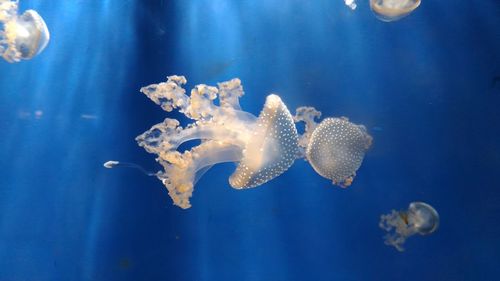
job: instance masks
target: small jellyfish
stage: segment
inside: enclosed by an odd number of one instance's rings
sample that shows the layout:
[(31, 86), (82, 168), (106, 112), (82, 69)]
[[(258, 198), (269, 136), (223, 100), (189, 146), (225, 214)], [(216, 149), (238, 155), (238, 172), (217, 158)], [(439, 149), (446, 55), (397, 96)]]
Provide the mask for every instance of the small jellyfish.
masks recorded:
[(351, 10), (355, 10), (357, 6), (356, 2), (354, 1), (356, 0), (344, 0), (345, 5), (349, 7)]
[(13, 63), (22, 60), (29, 60), (43, 51), (49, 42), (50, 36), (48, 29), (42, 17), (35, 10), (27, 10), (22, 15), (18, 15), (18, 0), (0, 0), (0, 55), (8, 62)]
[[(293, 164), (296, 159), (305, 157), (321, 175), (340, 185), (349, 185), (362, 160), (371, 140), (363, 126), (351, 124), (346, 118), (327, 118), (318, 125), (314, 120), (321, 113), (310, 107), (299, 108), (294, 118), (278, 95), (272, 94), (267, 97), (259, 117), (244, 111), (240, 108), (239, 99), (244, 94), (241, 81), (237, 78), (221, 83), (214, 87), (202, 84), (194, 87), (188, 97), (182, 86), (187, 82), (184, 76), (169, 76), (166, 82), (142, 87), (141, 92), (168, 112), (176, 109), (194, 122), (182, 128), (176, 119), (167, 118), (136, 138), (138, 144), (148, 152), (158, 155), (156, 160), (163, 166), (163, 170), (152, 174), (135, 164), (110, 161), (103, 164), (107, 168), (112, 168), (117, 166), (138, 168), (148, 175), (154, 175), (162, 181), (175, 205), (185, 209), (191, 207), (190, 200), (196, 183), (205, 172), (217, 163), (230, 162), (238, 163), (236, 169), (229, 179), (229, 184), (236, 189), (244, 189), (259, 186), (282, 174)], [(183, 152), (178, 151), (180, 144), (197, 139), (199, 144)], [(294, 122), (306, 122), (305, 134), (299, 135)]]
[(155, 176), (158, 174), (156, 173), (150, 172), (146, 170), (142, 167), (141, 166), (134, 163), (123, 162), (111, 160), (106, 162), (102, 165), (106, 168), (110, 169), (116, 167), (121, 167), (132, 168), (137, 169), (143, 173), (148, 176)]
[(388, 22), (395, 21), (400, 19), (408, 15), (420, 5), (421, 0), (370, 0), (370, 5), (371, 9), (377, 18), (383, 21)]
[(439, 227), (439, 216), (436, 210), (431, 206), (422, 202), (412, 202), (409, 206), (408, 210), (402, 211), (398, 211), (392, 210), (390, 214), (382, 215), (379, 224), (382, 229), (388, 232), (384, 237), (386, 245), (394, 246), (399, 251), (404, 251), (403, 245), (407, 238), (415, 234), (426, 235), (433, 233)]

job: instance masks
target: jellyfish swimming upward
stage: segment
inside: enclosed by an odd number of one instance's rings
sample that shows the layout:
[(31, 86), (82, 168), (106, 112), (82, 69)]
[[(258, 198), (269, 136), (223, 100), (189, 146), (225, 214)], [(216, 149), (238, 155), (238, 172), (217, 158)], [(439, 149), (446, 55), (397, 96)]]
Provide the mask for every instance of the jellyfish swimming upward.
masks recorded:
[(383, 21), (388, 22), (395, 21), (400, 19), (408, 15), (416, 9), (420, 4), (421, 0), (370, 0), (370, 5), (371, 9), (377, 18)]
[(13, 63), (22, 60), (29, 60), (43, 51), (49, 42), (50, 36), (48, 29), (42, 17), (35, 10), (27, 10), (21, 15), (18, 14), (18, 0), (0, 0), (0, 55), (8, 62)]
[(416, 234), (424, 235), (428, 235), (434, 232), (439, 227), (439, 216), (436, 210), (428, 204), (421, 202), (411, 202), (408, 209), (409, 210), (399, 211), (392, 210), (390, 214), (382, 215), (379, 224), (379, 226), (388, 233), (384, 237), (386, 245), (393, 246), (399, 251), (404, 251), (403, 245), (407, 238)]
[[(167, 82), (142, 87), (141, 92), (168, 112), (176, 109), (194, 122), (184, 127), (175, 119), (167, 118), (136, 138), (138, 144), (148, 152), (156, 154), (158, 162), (162, 165), (164, 170), (153, 174), (162, 181), (175, 205), (185, 209), (191, 206), (190, 201), (196, 181), (211, 167), (217, 163), (230, 162), (237, 163), (237, 167), (229, 179), (229, 184), (236, 189), (245, 189), (261, 185), (285, 172), (298, 158), (306, 158), (319, 174), (342, 186), (350, 185), (356, 171), (360, 166), (366, 150), (370, 147), (371, 139), (363, 126), (351, 123), (345, 118), (327, 118), (318, 125), (314, 120), (320, 117), (320, 112), (311, 107), (301, 107), (293, 117), (279, 96), (272, 94), (268, 96), (258, 117), (241, 109), (239, 102), (244, 93), (240, 80), (236, 78), (219, 84), (215, 87), (201, 84), (194, 87), (188, 97), (182, 86), (187, 82), (184, 76), (169, 76)], [(184, 152), (178, 150), (180, 145), (190, 140), (199, 140), (200, 144)], [(305, 132), (299, 135), (294, 122), (305, 122)], [(109, 168), (121, 165), (116, 161), (105, 162), (105, 167)]]

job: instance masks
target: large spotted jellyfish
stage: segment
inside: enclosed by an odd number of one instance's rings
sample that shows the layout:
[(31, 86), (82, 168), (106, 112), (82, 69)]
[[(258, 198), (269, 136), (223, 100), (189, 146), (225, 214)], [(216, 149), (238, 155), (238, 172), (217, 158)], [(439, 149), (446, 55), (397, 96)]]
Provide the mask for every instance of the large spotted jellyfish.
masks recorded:
[(0, 54), (6, 61), (11, 63), (23, 60), (29, 60), (43, 51), (49, 42), (50, 35), (46, 25), (42, 17), (35, 10), (27, 10), (21, 15), (18, 14), (18, 0), (0, 0)]
[(389, 22), (398, 20), (408, 15), (417, 8), (420, 4), (421, 0), (370, 0), (370, 5), (371, 9), (377, 18), (383, 21)]
[(412, 202), (407, 210), (400, 211), (392, 210), (390, 214), (382, 215), (379, 224), (379, 226), (388, 233), (384, 237), (386, 245), (393, 246), (399, 251), (404, 251), (403, 245), (408, 237), (417, 234), (424, 235), (428, 235), (434, 232), (439, 227), (439, 216), (436, 210), (428, 204), (421, 202)]
[[(194, 186), (200, 177), (215, 164), (225, 162), (238, 162), (236, 169), (229, 179), (229, 184), (236, 189), (245, 189), (261, 185), (285, 172), (298, 158), (305, 157), (319, 174), (330, 179), (337, 184), (347, 186), (352, 182), (352, 178), (359, 167), (371, 140), (363, 126), (355, 125), (342, 118), (328, 118), (319, 124), (313, 120), (321, 114), (312, 107), (301, 107), (293, 117), (280, 97), (274, 94), (268, 96), (258, 117), (241, 110), (239, 99), (244, 93), (240, 80), (236, 78), (219, 84), (217, 88), (202, 84), (194, 87), (188, 97), (182, 86), (187, 82), (184, 76), (169, 76), (167, 82), (142, 87), (141, 92), (168, 112), (176, 109), (194, 122), (182, 128), (178, 120), (167, 118), (136, 138), (138, 144), (148, 152), (158, 155), (157, 160), (165, 169), (157, 173), (147, 173), (160, 179), (166, 187), (175, 205), (184, 208), (189, 208)], [(182, 153), (178, 149), (180, 145), (191, 140), (201, 140), (200, 144)], [(121, 164), (115, 160), (104, 163), (105, 167), (125, 166), (143, 169), (132, 163)], [(305, 134), (299, 135), (294, 122), (306, 122)]]
[(299, 107), (294, 118), (296, 122), (305, 122), (305, 133), (299, 137), (299, 149), (317, 173), (326, 178), (330, 179), (333, 183), (342, 187), (347, 187), (352, 184), (354, 177), (362, 162), (366, 151), (371, 145), (372, 141), (372, 137), (368, 134), (364, 126), (351, 123), (346, 117), (334, 118), (326, 118), (319, 124), (314, 121), (321, 116), (321, 112), (312, 107)]

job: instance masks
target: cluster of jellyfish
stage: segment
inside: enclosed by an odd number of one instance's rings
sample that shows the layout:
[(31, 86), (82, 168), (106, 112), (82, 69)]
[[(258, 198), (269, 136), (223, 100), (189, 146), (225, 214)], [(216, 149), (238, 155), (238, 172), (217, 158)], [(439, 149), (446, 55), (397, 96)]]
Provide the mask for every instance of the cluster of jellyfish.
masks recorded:
[(21, 14), (18, 13), (18, 0), (0, 0), (0, 56), (8, 62), (12, 63), (31, 59), (42, 52), (48, 44), (50, 37), (48, 29), (42, 17), (35, 10), (28, 10)]
[[(279, 96), (272, 94), (267, 97), (261, 113), (257, 116), (242, 110), (238, 99), (243, 96), (243, 89), (239, 78), (220, 83), (215, 87), (197, 84), (188, 97), (182, 86), (187, 83), (184, 76), (170, 76), (166, 82), (143, 87), (140, 91), (167, 112), (176, 109), (194, 122), (183, 128), (178, 120), (167, 118), (136, 138), (138, 144), (148, 152), (157, 155), (157, 160), (165, 170), (154, 173), (146, 171), (139, 165), (108, 160), (104, 165), (107, 169), (118, 166), (136, 168), (151, 176), (156, 176), (165, 185), (174, 204), (184, 209), (191, 207), (190, 200), (196, 183), (205, 172), (217, 163), (230, 162), (238, 163), (235, 172), (229, 177), (229, 184), (237, 190), (260, 186), (285, 172), (297, 159), (305, 158), (317, 173), (342, 187), (350, 186), (372, 141), (364, 126), (352, 123), (346, 118), (326, 118), (318, 123), (321, 113), (312, 107), (299, 107), (293, 117)], [(0, 0), (0, 56), (10, 63), (31, 59), (42, 52), (49, 42), (50, 34), (43, 18), (35, 10), (27, 10), (22, 14), (18, 14), (18, 0)], [(433, 207), (423, 202), (411, 202), (407, 210), (395, 211), (381, 216), (379, 226), (388, 233), (384, 236), (385, 243), (401, 251), (407, 238), (416, 234), (425, 235), (433, 233), (439, 226), (439, 215)], [(398, 20), (408, 15), (420, 5), (420, 0), (370, 0), (370, 8), (378, 19), (388, 22)], [(196, 139), (202, 141), (199, 145), (183, 152), (178, 151), (179, 146), (185, 142)], [(305, 122), (304, 134), (299, 134), (295, 126), (298, 122)], [(357, 6), (355, 0), (343, 0), (353, 11)], [(218, 106), (213, 102), (218, 98)]]
[[(419, 7), (421, 0), (370, 0), (370, 7), (375, 16), (382, 21), (389, 22), (398, 20), (408, 15), (412, 12)], [(355, 0), (344, 0), (345, 5), (354, 10), (358, 7)]]
[(408, 238), (416, 234), (423, 235), (428, 235), (436, 231), (439, 225), (439, 216), (436, 210), (428, 204), (421, 202), (413, 202), (409, 204), (409, 209), (400, 211), (393, 210), (388, 214), (382, 215), (378, 226), (388, 233), (384, 237), (386, 245), (393, 246), (399, 251), (404, 251), (403, 245)]
[[(165, 185), (174, 204), (184, 209), (191, 208), (190, 200), (196, 183), (205, 172), (217, 163), (230, 162), (238, 163), (236, 169), (229, 179), (230, 186), (236, 189), (245, 189), (259, 186), (282, 174), (298, 159), (303, 158), (308, 161), (317, 173), (342, 187), (350, 186), (372, 141), (364, 126), (352, 123), (345, 117), (324, 119), (318, 124), (321, 113), (312, 107), (299, 107), (293, 116), (279, 96), (272, 94), (267, 97), (259, 117), (242, 110), (238, 100), (245, 94), (239, 78), (220, 83), (216, 87), (201, 84), (194, 87), (188, 96), (183, 86), (187, 82), (184, 76), (169, 76), (166, 82), (142, 87), (141, 92), (167, 112), (176, 109), (194, 122), (184, 127), (175, 119), (167, 118), (136, 138), (138, 144), (148, 152), (158, 155), (156, 160), (163, 166), (163, 170), (155, 173), (147, 171), (137, 164), (109, 161), (104, 164), (105, 168), (122, 167), (130, 167), (139, 169), (147, 175), (156, 177)], [(381, 216), (379, 226), (388, 233), (384, 236), (385, 243), (401, 251), (407, 238), (416, 234), (425, 235), (433, 233), (439, 226), (439, 215), (433, 207), (423, 202), (412, 202), (407, 210), (395, 211)], [(179, 145), (192, 140), (201, 140), (200, 144), (183, 152), (178, 151)], [(299, 122), (305, 122), (304, 134), (299, 134), (295, 125)], [(218, 99), (218, 105), (214, 102)]]
[[(234, 79), (220, 83), (215, 87), (202, 84), (194, 87), (188, 97), (182, 86), (187, 82), (184, 76), (170, 76), (166, 82), (143, 87), (140, 91), (167, 112), (176, 109), (194, 122), (182, 128), (176, 119), (167, 118), (136, 138), (138, 144), (148, 152), (158, 155), (156, 159), (165, 169), (156, 173), (151, 173), (134, 164), (111, 161), (105, 163), (104, 167), (127, 166), (142, 169), (146, 174), (156, 176), (165, 185), (174, 204), (184, 209), (191, 207), (190, 200), (196, 183), (205, 172), (217, 163), (230, 162), (238, 163), (236, 169), (229, 179), (229, 184), (236, 189), (245, 189), (259, 186), (282, 174), (293, 164), (296, 159), (305, 158), (317, 173), (343, 188), (349, 186), (362, 162), (366, 151), (371, 146), (372, 138), (367, 132), (364, 126), (351, 123), (347, 118), (326, 118), (319, 123), (315, 122), (322, 114), (312, 107), (299, 107), (294, 117), (278, 95), (272, 94), (267, 97), (259, 117), (242, 110), (238, 100), (244, 94), (240, 79)], [(201, 144), (183, 152), (178, 151), (180, 144), (191, 140), (200, 140)], [(304, 134), (298, 134), (295, 122), (305, 122)], [(218, 106), (213, 102), (218, 98)]]

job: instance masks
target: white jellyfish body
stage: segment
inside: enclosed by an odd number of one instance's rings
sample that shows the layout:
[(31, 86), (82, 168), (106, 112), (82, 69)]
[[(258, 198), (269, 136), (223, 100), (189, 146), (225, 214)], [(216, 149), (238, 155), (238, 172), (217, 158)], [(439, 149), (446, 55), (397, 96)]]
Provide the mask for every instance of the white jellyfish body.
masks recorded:
[[(167, 82), (144, 87), (140, 90), (166, 111), (176, 109), (196, 122), (182, 128), (177, 120), (168, 118), (137, 137), (138, 144), (150, 152), (158, 155), (157, 161), (163, 166), (164, 170), (156, 175), (167, 188), (175, 204), (182, 208), (190, 208), (189, 199), (192, 195), (194, 184), (212, 165), (224, 162), (235, 162), (240, 163), (228, 181), (233, 188), (240, 189), (258, 186), (276, 177), (288, 169), (293, 163), (298, 153), (298, 135), (291, 114), (277, 95), (268, 95), (262, 111), (258, 117), (240, 110), (239, 99), (243, 94), (240, 80), (236, 79), (218, 84), (218, 88), (205, 85), (198, 85), (191, 91), (191, 95), (187, 96), (182, 86), (187, 80), (181, 76), (169, 76)], [(182, 153), (176, 150), (183, 142), (200, 139), (202, 143)], [(215, 105), (214, 100), (219, 97), (219, 106)]]
[[(263, 108), (258, 117), (241, 110), (239, 98), (244, 95), (240, 80), (236, 78), (213, 87), (202, 84), (194, 87), (188, 97), (182, 86), (187, 82), (184, 76), (169, 76), (166, 82), (142, 87), (141, 92), (168, 112), (176, 109), (194, 122), (182, 128), (178, 120), (167, 118), (161, 123), (157, 124), (136, 138), (138, 144), (148, 152), (158, 155), (157, 160), (163, 167), (163, 171), (152, 173), (135, 164), (109, 161), (104, 164), (105, 168), (122, 167), (137, 168), (146, 174), (159, 178), (168, 190), (175, 205), (185, 209), (191, 206), (190, 201), (196, 182), (213, 165), (224, 162), (237, 162), (236, 169), (229, 179), (229, 184), (236, 189), (245, 189), (261, 185), (285, 172), (298, 158), (305, 157), (320, 175), (329, 178), (336, 184), (346, 186), (350, 184), (355, 173), (361, 164), (365, 152), (371, 142), (371, 138), (366, 132), (363, 126), (351, 124), (346, 118), (328, 118), (318, 125), (314, 119), (320, 117), (320, 112), (311, 107), (300, 107), (293, 118), (279, 96), (272, 94), (267, 97)], [(199, 140), (200, 144), (182, 152), (178, 150), (180, 145), (191, 140)], [(305, 134), (299, 135), (294, 122), (306, 122)]]
[(439, 216), (436, 210), (428, 204), (421, 202), (412, 202), (409, 206), (408, 210), (402, 211), (398, 211), (392, 210), (390, 214), (382, 215), (379, 224), (382, 229), (388, 232), (384, 237), (386, 245), (394, 246), (399, 251), (404, 251), (403, 245), (407, 238), (415, 234), (426, 235), (433, 233), (439, 227)]
[(383, 21), (389, 22), (398, 20), (406, 16), (416, 9), (420, 4), (421, 0), (370, 0), (370, 5), (371, 9), (377, 18)]
[(27, 10), (22, 15), (18, 15), (18, 0), (0, 0), (0, 54), (6, 61), (11, 63), (30, 59), (42, 52), (47, 45), (50, 39), (50, 35), (47, 27), (42, 17), (35, 10)]
[(346, 117), (336, 118), (325, 118), (321, 123), (317, 124), (314, 119), (320, 117), (320, 112), (311, 107), (299, 107), (295, 117), (296, 122), (302, 121), (306, 123), (306, 129), (300, 140), (300, 144), (307, 160), (318, 174), (331, 180), (334, 184), (344, 187), (350, 186), (363, 160), (365, 153), (371, 145), (372, 141), (372, 137), (368, 134), (364, 126), (351, 123)]

